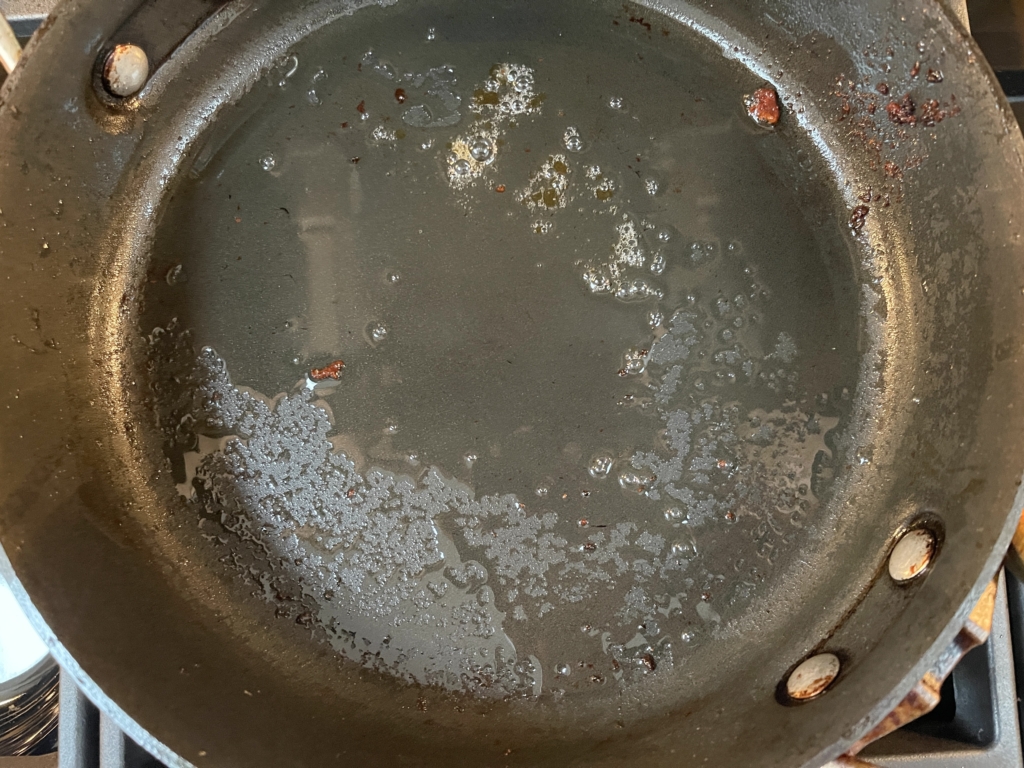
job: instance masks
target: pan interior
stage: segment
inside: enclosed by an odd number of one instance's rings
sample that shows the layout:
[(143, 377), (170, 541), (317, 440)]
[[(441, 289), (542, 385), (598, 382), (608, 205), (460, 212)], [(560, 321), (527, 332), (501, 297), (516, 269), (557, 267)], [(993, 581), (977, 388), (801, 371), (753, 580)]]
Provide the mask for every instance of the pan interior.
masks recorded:
[(828, 504), (838, 437), (849, 417), (858, 371), (858, 303), (847, 225), (829, 214), (835, 195), (810, 143), (785, 107), (777, 128), (756, 125), (742, 99), (763, 83), (674, 21), (598, 2), (478, 4), (444, 1), (364, 10), (314, 33), (291, 51), (236, 105), (225, 108), (163, 208), (156, 232), (142, 317), (151, 395), (186, 513), (182, 536), (221, 551), (232, 575), (265, 598), (268, 611), (379, 674), (477, 696), (608, 702), (636, 685), (681, 696), (715, 676), (695, 661), (731, 641), (834, 523)]

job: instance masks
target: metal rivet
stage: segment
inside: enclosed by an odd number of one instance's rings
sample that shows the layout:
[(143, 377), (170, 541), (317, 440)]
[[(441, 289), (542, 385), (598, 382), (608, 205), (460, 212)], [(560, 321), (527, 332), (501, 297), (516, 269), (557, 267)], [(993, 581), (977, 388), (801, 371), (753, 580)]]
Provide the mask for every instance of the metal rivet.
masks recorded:
[(936, 548), (935, 536), (925, 528), (917, 528), (906, 533), (895, 545), (889, 558), (888, 568), (891, 578), (899, 583), (905, 582), (913, 579), (925, 571), (933, 558)]
[(108, 55), (103, 68), (104, 85), (113, 94), (120, 97), (128, 97), (138, 92), (146, 82), (149, 74), (149, 62), (146, 53), (138, 46), (130, 44), (119, 44)]
[(792, 699), (798, 701), (805, 701), (813, 698), (823, 693), (829, 687), (839, 674), (841, 666), (840, 660), (832, 653), (823, 653), (808, 658), (796, 667), (790, 675), (786, 683), (786, 693)]

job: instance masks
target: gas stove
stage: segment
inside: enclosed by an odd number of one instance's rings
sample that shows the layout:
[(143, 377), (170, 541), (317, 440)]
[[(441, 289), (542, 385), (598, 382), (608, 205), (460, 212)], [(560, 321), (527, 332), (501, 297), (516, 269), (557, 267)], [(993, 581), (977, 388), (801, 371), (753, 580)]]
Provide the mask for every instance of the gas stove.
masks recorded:
[[(934, 711), (866, 748), (860, 757), (881, 768), (1024, 768), (1021, 728), (1024, 714), (1024, 584), (1009, 572), (1001, 575), (991, 634), (987, 642), (966, 655), (943, 685), (941, 702)], [(163, 764), (125, 734), (114, 719), (91, 702), (68, 671), (61, 670), (23, 617), (7, 585), (0, 580), (0, 768), (160, 768)], [(992, 66), (1018, 119), (1024, 126), (1024, 0), (970, 0), (966, 3), (946, 0), (968, 25)], [(23, 42), (29, 38), (56, 0), (0, 0), (0, 7)]]

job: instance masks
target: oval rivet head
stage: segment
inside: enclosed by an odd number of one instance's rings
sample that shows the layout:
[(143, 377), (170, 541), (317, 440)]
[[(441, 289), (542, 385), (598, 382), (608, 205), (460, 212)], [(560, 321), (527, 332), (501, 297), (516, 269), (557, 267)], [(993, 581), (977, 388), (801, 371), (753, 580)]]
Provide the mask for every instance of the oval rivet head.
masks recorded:
[(797, 666), (790, 675), (786, 683), (786, 692), (791, 699), (797, 701), (805, 701), (816, 697), (826, 691), (839, 674), (841, 666), (840, 660), (832, 653), (821, 653), (807, 659)]
[(130, 44), (118, 44), (108, 55), (103, 68), (103, 78), (105, 87), (114, 95), (120, 97), (128, 97), (138, 92), (146, 82), (149, 74), (149, 62), (146, 53), (138, 46)]
[(933, 558), (936, 548), (935, 536), (929, 531), (922, 528), (907, 531), (895, 545), (889, 557), (888, 570), (892, 579), (899, 583), (907, 582), (917, 577), (926, 570)]

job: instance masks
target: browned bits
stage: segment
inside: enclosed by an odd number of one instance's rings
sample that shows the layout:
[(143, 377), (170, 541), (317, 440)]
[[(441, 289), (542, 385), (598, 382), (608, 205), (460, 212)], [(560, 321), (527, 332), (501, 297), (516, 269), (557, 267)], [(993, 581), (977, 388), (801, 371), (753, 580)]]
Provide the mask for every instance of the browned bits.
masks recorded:
[(899, 125), (912, 125), (917, 122), (916, 111), (916, 105), (908, 93), (899, 101), (892, 101), (886, 106), (886, 110), (892, 122)]
[(915, 78), (919, 75), (921, 67), (921, 63), (918, 61), (916, 61), (913, 66), (910, 72), (910, 77)]
[(495, 191), (499, 193), (503, 193), (507, 190), (504, 184), (500, 184), (495, 187)]
[(902, 171), (896, 163), (892, 161), (887, 161), (884, 166), (884, 170), (887, 176), (891, 178), (898, 179), (902, 178)]
[(960, 108), (956, 103), (954, 97), (952, 105), (944, 109), (937, 100), (933, 99), (927, 100), (921, 104), (921, 123), (926, 126), (931, 127), (936, 125), (947, 117), (954, 116), (960, 113)]
[(876, 89), (880, 94), (885, 95), (889, 95), (889, 88), (887, 84), (883, 82), (881, 82), (876, 85)]
[(650, 671), (654, 671), (657, 666), (656, 662), (652, 654), (648, 653), (644, 653), (641, 657), (642, 662)]
[(582, 547), (583, 551), (589, 553), (596, 551), (597, 546), (594, 542), (588, 541)]
[(849, 223), (850, 228), (856, 231), (860, 230), (864, 225), (867, 216), (869, 212), (869, 207), (865, 205), (857, 205), (851, 212)]
[(768, 85), (757, 90), (752, 94), (744, 97), (744, 104), (750, 116), (759, 124), (767, 126), (775, 126), (780, 120), (780, 107), (776, 90)]
[(405, 102), (407, 97), (405, 90), (401, 88), (397, 88), (394, 93), (395, 98), (397, 102), (401, 104)]
[(357, 112), (361, 114), (366, 114), (365, 100), (361, 100), (356, 107)]
[(937, 70), (929, 69), (926, 77), (928, 82), (933, 83), (939, 83), (943, 81), (943, 76), (941, 71)]
[(311, 369), (309, 376), (311, 380), (319, 382), (328, 379), (339, 380), (345, 364), (343, 360), (338, 359), (330, 363), (326, 366), (322, 368), (315, 368)]

